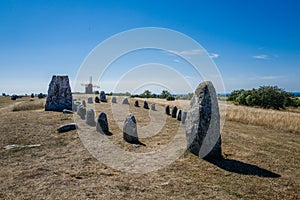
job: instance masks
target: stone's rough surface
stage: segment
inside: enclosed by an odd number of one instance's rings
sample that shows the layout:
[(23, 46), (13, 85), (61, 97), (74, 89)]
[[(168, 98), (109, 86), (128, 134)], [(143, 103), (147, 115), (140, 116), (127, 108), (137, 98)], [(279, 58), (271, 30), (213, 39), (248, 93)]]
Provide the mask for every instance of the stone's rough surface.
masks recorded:
[(139, 143), (137, 132), (137, 129), (136, 120), (134, 116), (135, 115), (129, 114), (126, 118), (125, 123), (124, 121), (123, 132), (123, 138), (126, 142), (131, 143)]
[(128, 98), (124, 98), (122, 104), (128, 104), (129, 106), (129, 103)]
[(78, 108), (77, 114), (81, 117), (80, 118), (84, 120), (86, 115), (86, 108), (82, 105), (81, 104)]
[(93, 98), (91, 97), (89, 97), (87, 101), (90, 105), (91, 104), (93, 103)]
[(170, 106), (168, 104), (165, 108), (165, 114), (170, 115)]
[(144, 108), (145, 109), (149, 109), (149, 107), (147, 101), (144, 101), (143, 109)]
[(139, 103), (137, 99), (134, 104), (135, 107), (139, 107)]
[(95, 99), (95, 103), (100, 103), (100, 100), (98, 96), (96, 96)]
[(100, 94), (100, 101), (103, 102), (107, 102), (106, 95), (104, 91), (101, 91)]
[(187, 149), (191, 152), (200, 157), (209, 160), (218, 159), (222, 159), (221, 141), (220, 128), (220, 117), (217, 98), (216, 92), (214, 87), (211, 82), (207, 81), (202, 83), (198, 86), (192, 99), (190, 105), (190, 109), (188, 113), (185, 121), (185, 125), (187, 141)]
[(116, 97), (112, 97), (112, 101), (111, 99), (112, 103), (117, 103), (117, 98)]
[(72, 103), (72, 110), (73, 112), (77, 112), (79, 105), (81, 105), (81, 103), (79, 102), (74, 102), (76, 103)]
[(186, 117), (187, 115), (187, 111), (185, 111), (183, 110), (181, 114), (181, 120), (182, 124), (185, 124)]
[(176, 106), (175, 105), (172, 109), (172, 113), (171, 114), (172, 118), (176, 118), (177, 110), (178, 110)]
[(73, 114), (73, 111), (72, 110), (64, 109), (63, 108), (63, 113), (66, 114)]
[(151, 110), (156, 110), (155, 104), (151, 104)]
[(54, 75), (49, 85), (47, 98), (45, 106), (45, 110), (48, 111), (57, 111), (61, 112), (64, 109), (72, 110), (72, 102), (73, 102), (70, 84), (69, 85), (69, 80), (68, 76), (56, 76)]
[(84, 99), (82, 102), (82, 104), (85, 108), (86, 107), (86, 103)]
[(66, 132), (77, 129), (78, 128), (76, 124), (74, 123), (68, 123), (70, 124), (61, 125), (57, 130), (59, 133)]
[(180, 121), (181, 121), (182, 110), (179, 109), (177, 112), (176, 117), (177, 115), (177, 120)]
[(95, 114), (93, 109), (88, 109), (86, 115), (86, 124), (90, 125), (91, 126), (95, 126), (96, 125), (95, 118)]
[(109, 128), (108, 124), (107, 115), (103, 112), (101, 112), (99, 116), (98, 116), (96, 128), (97, 132), (99, 132), (103, 134), (108, 134), (109, 132)]

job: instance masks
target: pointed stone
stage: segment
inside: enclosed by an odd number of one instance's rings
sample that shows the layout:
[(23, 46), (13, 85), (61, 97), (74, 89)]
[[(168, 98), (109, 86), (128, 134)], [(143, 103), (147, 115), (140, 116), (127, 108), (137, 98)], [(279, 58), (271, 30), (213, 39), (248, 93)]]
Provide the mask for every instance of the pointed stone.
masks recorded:
[(108, 124), (107, 115), (103, 112), (101, 112), (99, 116), (98, 116), (96, 128), (96, 131), (101, 133), (104, 134), (108, 134), (109, 132), (109, 128)]
[(215, 89), (213, 85), (210, 81), (202, 83), (198, 86), (192, 99), (190, 105), (190, 109), (188, 113), (185, 121), (185, 125), (187, 141), (187, 149), (194, 154), (202, 158), (209, 160), (222, 158), (221, 142), (220, 125), (220, 117), (217, 97)]

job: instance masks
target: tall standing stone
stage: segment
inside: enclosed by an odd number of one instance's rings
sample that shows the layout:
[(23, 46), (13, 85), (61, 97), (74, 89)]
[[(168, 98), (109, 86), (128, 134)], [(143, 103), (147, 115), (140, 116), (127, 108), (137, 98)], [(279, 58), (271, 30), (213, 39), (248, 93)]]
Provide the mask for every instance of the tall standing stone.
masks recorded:
[(95, 114), (93, 109), (88, 109), (86, 113), (86, 124), (91, 125), (89, 126), (94, 126), (96, 125), (95, 118)]
[(182, 110), (180, 108), (177, 112), (176, 117), (177, 115), (177, 120), (180, 121), (181, 121)]
[(129, 103), (128, 98), (124, 98), (122, 104), (128, 104), (129, 106)]
[(100, 100), (98, 96), (96, 96), (95, 99), (95, 103), (100, 103)]
[(168, 104), (165, 108), (165, 114), (170, 115), (170, 106)]
[(134, 104), (135, 107), (139, 107), (139, 103), (137, 99)]
[(72, 102), (73, 102), (70, 84), (69, 85), (69, 80), (68, 76), (58, 76), (54, 75), (49, 85), (48, 91), (48, 95), (46, 100), (45, 109), (47, 111), (57, 111), (61, 112), (64, 109), (72, 110)]
[(154, 111), (156, 110), (155, 104), (151, 104), (151, 110), (155, 110)]
[(109, 132), (109, 128), (108, 124), (107, 115), (103, 112), (102, 111), (98, 117), (97, 121), (96, 130), (97, 131), (103, 134), (108, 134)]
[(143, 109), (144, 108), (145, 109), (149, 109), (149, 107), (147, 101), (144, 101)]
[(93, 98), (91, 97), (89, 97), (87, 101), (90, 105), (91, 104), (93, 103)]
[(133, 114), (129, 114), (126, 118), (125, 123), (124, 121), (123, 132), (123, 138), (126, 142), (131, 143), (139, 143), (137, 132), (137, 129), (136, 120)]
[(86, 101), (84, 100), (83, 99), (82, 104), (85, 108), (86, 106)]
[(86, 115), (86, 109), (83, 105), (79, 105), (77, 112), (77, 113), (80, 117), (83, 121), (84, 120)]
[(100, 101), (103, 102), (107, 102), (106, 95), (104, 91), (101, 91), (100, 94)]
[(215, 89), (213, 85), (210, 81), (202, 83), (198, 86), (192, 99), (190, 105), (190, 109), (188, 113), (185, 121), (185, 125), (187, 141), (187, 149), (194, 154), (202, 158), (209, 160), (222, 158), (221, 142), (220, 125), (220, 117), (217, 97)]
[(115, 96), (114, 97), (113, 96), (111, 100), (112, 102), (113, 103), (117, 103), (117, 100)]
[(181, 120), (182, 124), (185, 124), (186, 117), (187, 115), (187, 111), (183, 110), (182, 109)]
[(176, 118), (177, 110), (178, 110), (176, 106), (175, 105), (172, 109), (172, 113), (171, 114), (172, 118)]

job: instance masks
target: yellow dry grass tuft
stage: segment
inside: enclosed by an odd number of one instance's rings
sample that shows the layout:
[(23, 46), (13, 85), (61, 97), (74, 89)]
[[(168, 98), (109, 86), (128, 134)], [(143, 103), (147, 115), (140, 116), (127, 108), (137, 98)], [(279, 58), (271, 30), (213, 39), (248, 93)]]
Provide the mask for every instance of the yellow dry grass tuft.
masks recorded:
[(262, 126), (269, 128), (280, 130), (300, 133), (300, 112), (291, 112), (291, 110), (275, 110), (256, 108), (243, 106), (239, 106), (228, 103), (226, 116), (226, 120), (244, 123), (247, 124)]
[(28, 101), (22, 102), (13, 106), (13, 111), (21, 111), (36, 110), (43, 109), (44, 107), (44, 102), (40, 100), (36, 100), (38, 101)]

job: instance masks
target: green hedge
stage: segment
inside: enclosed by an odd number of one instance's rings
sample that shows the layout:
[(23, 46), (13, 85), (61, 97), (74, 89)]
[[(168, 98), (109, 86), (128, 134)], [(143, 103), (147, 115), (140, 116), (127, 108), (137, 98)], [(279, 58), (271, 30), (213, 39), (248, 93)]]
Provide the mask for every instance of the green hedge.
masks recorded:
[(296, 107), (300, 106), (300, 100), (294, 97), (294, 95), (283, 90), (283, 89), (279, 88), (276, 86), (261, 86), (261, 87), (257, 89), (247, 90), (236, 90), (231, 93), (228, 98), (229, 101), (232, 101), (236, 103), (241, 105), (252, 106), (256, 106), (264, 108), (281, 109), (283, 109), (287, 107)]

